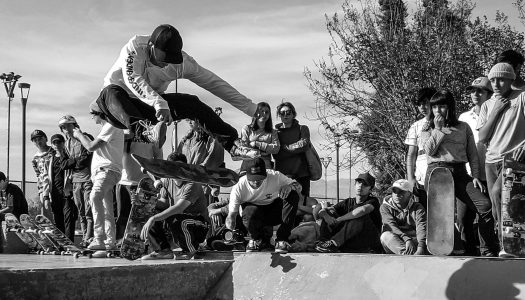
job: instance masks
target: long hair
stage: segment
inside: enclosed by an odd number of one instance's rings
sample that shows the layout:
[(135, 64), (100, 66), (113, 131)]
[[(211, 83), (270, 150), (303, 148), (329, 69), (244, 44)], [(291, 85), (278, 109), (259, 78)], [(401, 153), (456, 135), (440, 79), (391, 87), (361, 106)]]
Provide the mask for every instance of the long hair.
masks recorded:
[(445, 127), (451, 127), (455, 126), (459, 124), (456, 114), (456, 102), (452, 93), (448, 90), (439, 90), (432, 96), (429, 103), (430, 107), (428, 114), (429, 114), (428, 121), (429, 119), (429, 125), (431, 129), (435, 128), (434, 121), (434, 115), (432, 107), (436, 105), (447, 105), (448, 110), (445, 119)]
[(252, 118), (252, 120), (249, 126), (255, 131), (259, 129), (259, 126), (257, 122), (260, 110), (263, 108), (267, 108), (270, 112), (268, 115), (268, 119), (265, 124), (263, 130), (266, 132), (271, 133), (273, 128), (273, 124), (271, 114), (271, 110), (270, 105), (266, 102), (260, 102), (257, 104), (257, 108)]

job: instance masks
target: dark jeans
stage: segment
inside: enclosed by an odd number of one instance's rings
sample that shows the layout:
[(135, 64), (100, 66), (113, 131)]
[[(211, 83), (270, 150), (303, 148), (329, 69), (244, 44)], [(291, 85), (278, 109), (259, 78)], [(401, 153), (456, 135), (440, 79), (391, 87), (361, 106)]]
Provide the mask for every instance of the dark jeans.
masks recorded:
[(93, 219), (90, 202), (90, 196), (91, 190), (93, 185), (91, 181), (85, 182), (73, 182), (73, 196), (76, 205), (78, 209), (78, 215), (80, 220), (81, 228), (83, 235), (83, 240), (86, 241), (93, 237)]
[[(456, 199), (456, 215), (458, 228), (461, 240), (465, 249), (465, 254), (474, 256), (475, 255), (480, 255), (477, 251), (477, 246), (479, 246), (479, 241), (476, 235), (474, 224), (476, 220), (477, 215), (475, 211), (469, 209), (467, 205), (460, 201)], [(486, 186), (487, 186), (486, 180), (481, 182)], [(484, 195), (488, 196), (488, 192)]]
[[(207, 105), (201, 101), (197, 96), (179, 93), (162, 94), (162, 97), (167, 101), (173, 120), (191, 119), (198, 121), (201, 125), (213, 134), (218, 136), (218, 140), (222, 142), (224, 147), (228, 152), (233, 146), (234, 141), (238, 138), (238, 134), (235, 128), (225, 122)], [(122, 88), (116, 85), (109, 85), (102, 90), (98, 99), (97, 103), (107, 117), (109, 123), (118, 128), (129, 128), (132, 123), (138, 120), (147, 119), (153, 123), (157, 123), (156, 112), (154, 108), (136, 98), (130, 97), (128, 93)]]
[(259, 240), (267, 238), (266, 234), (268, 234), (264, 228), (269, 225), (271, 226), (280, 225), (276, 233), (276, 241), (287, 241), (293, 228), (296, 213), (297, 213), (299, 197), (296, 191), (292, 191), (286, 199), (277, 198), (271, 203), (267, 205), (258, 205), (250, 203), (245, 203), (241, 204), (242, 208), (242, 217), (244, 226), (246, 227), (253, 240)]
[(461, 201), (467, 206), (469, 210), (475, 211), (478, 215), (479, 225), (478, 232), (480, 243), (480, 250), (481, 254), (487, 254), (491, 252), (497, 254), (498, 248), (497, 238), (494, 231), (494, 220), (492, 214), (490, 199), (482, 193), (480, 189), (474, 187), (472, 179), (468, 174), (465, 167), (465, 164), (440, 162), (429, 164), (426, 175), (426, 187), (428, 191), (428, 183), (432, 170), (438, 167), (444, 167), (450, 170), (453, 176), (455, 193), (456, 198)]
[(116, 189), (116, 226), (116, 238), (117, 240), (121, 239), (124, 235), (132, 204), (135, 198), (137, 187), (136, 185), (127, 185), (117, 184)]
[[(373, 251), (382, 252), (379, 236), (379, 230), (377, 229), (369, 215), (369, 214), (357, 218), (342, 222), (333, 226), (328, 225), (324, 220), (321, 223), (319, 240), (331, 240), (335, 241), (340, 251), (354, 253), (360, 252), (364, 253)], [(332, 217), (339, 217), (337, 214), (329, 212)]]
[(149, 232), (155, 246), (157, 244), (159, 249), (154, 250), (163, 250), (170, 249), (170, 245), (164, 230), (165, 228), (171, 231), (174, 238), (184, 252), (195, 252), (198, 248), (199, 243), (203, 242), (206, 236), (208, 229), (204, 219), (202, 216), (195, 216), (187, 214), (177, 214), (170, 217), (163, 221), (156, 222)]
[(77, 217), (76, 213), (77, 209), (73, 201), (71, 196), (66, 196), (60, 193), (53, 193), (51, 199), (52, 199), (51, 206), (54, 216), (55, 226), (62, 232), (72, 241), (74, 241), (75, 229), (75, 225)]

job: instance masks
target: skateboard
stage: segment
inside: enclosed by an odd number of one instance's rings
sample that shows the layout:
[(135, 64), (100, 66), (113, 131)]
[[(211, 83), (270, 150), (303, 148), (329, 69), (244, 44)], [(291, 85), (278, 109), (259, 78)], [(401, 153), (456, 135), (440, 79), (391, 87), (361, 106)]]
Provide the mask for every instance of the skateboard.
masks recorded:
[(155, 208), (158, 197), (159, 190), (155, 188), (153, 180), (150, 177), (141, 179), (138, 185), (135, 199), (132, 203), (131, 209), (124, 235), (121, 248), (121, 256), (129, 260), (134, 260), (143, 256), (146, 251), (146, 242), (140, 238), (141, 230), (150, 217), (155, 214)]
[(454, 182), (450, 170), (441, 167), (433, 170), (430, 175), (427, 194), (428, 203), (427, 224), (427, 246), (430, 253), (434, 255), (450, 255), (454, 247), (454, 207), (455, 203)]
[(143, 169), (160, 178), (171, 178), (184, 180), (204, 184), (214, 185), (224, 187), (230, 187), (234, 185), (238, 182), (239, 178), (238, 174), (234, 171), (226, 168), (209, 168), (199, 165), (188, 164), (181, 162), (177, 162), (158, 159), (149, 159), (131, 153), (132, 156)]
[(42, 233), (43, 229), (39, 227), (36, 223), (30, 216), (26, 214), (22, 214), (20, 217), (20, 223), (26, 230), (38, 243), (42, 248), (41, 254), (47, 253), (58, 254), (60, 253), (59, 245), (57, 244), (46, 235)]
[(243, 234), (238, 230), (230, 230), (223, 225), (214, 232), (215, 234), (206, 240), (207, 246), (210, 249), (218, 251), (245, 251), (245, 239)]
[(36, 251), (39, 246), (38, 242), (32, 237), (20, 223), (16, 217), (16, 216), (10, 213), (6, 213), (5, 216), (6, 227), (7, 231), (15, 232), (22, 242), (24, 242), (28, 247), (30, 251)]
[(501, 218), (500, 223), (501, 233), (501, 240), (503, 248), (500, 256), (509, 257), (525, 257), (525, 164), (512, 159), (512, 154), (509, 154), (504, 157), (503, 166), (503, 172), (501, 203)]

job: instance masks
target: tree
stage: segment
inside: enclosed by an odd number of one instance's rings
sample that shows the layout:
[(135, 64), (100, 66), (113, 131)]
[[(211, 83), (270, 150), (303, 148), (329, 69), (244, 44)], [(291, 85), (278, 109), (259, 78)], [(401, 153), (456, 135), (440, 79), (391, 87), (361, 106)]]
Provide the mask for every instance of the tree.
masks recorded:
[(353, 163), (364, 160), (377, 175), (380, 188), (390, 186), (393, 180), (405, 177), (405, 158), (406, 148), (404, 141), (409, 126), (420, 117), (411, 101), (419, 88), (426, 87), (445, 88), (451, 90), (458, 101), (458, 112), (463, 112), (470, 106), (465, 94), (465, 88), (474, 79), (488, 72), (497, 54), (506, 49), (514, 49), (523, 52), (524, 35), (508, 26), (505, 15), (498, 13), (494, 26), (486, 17), (472, 18), (471, 13), (474, 6), (469, 0), (461, 0), (453, 5), (446, 0), (424, 0), (410, 16), (403, 0), (379, 0), (377, 4), (363, 0), (357, 8), (347, 0), (342, 5), (343, 13), (326, 18), (327, 29), (332, 38), (328, 56), (316, 63), (316, 71), (306, 69), (305, 73), (310, 89), (316, 98), (316, 118), (326, 127), (327, 148), (334, 146), (333, 140), (340, 138), (358, 150), (358, 155), (352, 155)]

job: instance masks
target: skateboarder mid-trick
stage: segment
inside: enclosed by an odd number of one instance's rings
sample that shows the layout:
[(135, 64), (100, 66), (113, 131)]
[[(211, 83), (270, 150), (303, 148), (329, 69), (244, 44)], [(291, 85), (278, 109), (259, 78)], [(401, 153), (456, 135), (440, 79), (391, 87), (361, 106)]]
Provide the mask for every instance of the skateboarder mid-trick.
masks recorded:
[(240, 145), (236, 145), (238, 134), (234, 128), (220, 119), (218, 115), (207, 105), (193, 95), (177, 93), (165, 93), (170, 83), (180, 78), (188, 79), (229, 103), (251, 117), (255, 113), (256, 105), (225, 81), (212, 72), (202, 67), (190, 56), (182, 50), (183, 42), (179, 33), (172, 25), (164, 24), (157, 27), (150, 36), (133, 36), (122, 49), (118, 58), (106, 76), (104, 82), (104, 87), (96, 102), (107, 116), (108, 121), (117, 128), (129, 129), (136, 140), (153, 143), (159, 147), (165, 142), (166, 125), (173, 121), (187, 118), (197, 121), (207, 130), (218, 137), (226, 150), (230, 152), (234, 158), (241, 159), (257, 155)]

